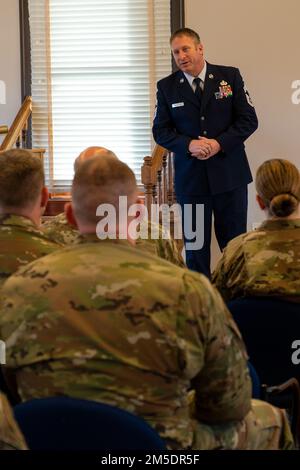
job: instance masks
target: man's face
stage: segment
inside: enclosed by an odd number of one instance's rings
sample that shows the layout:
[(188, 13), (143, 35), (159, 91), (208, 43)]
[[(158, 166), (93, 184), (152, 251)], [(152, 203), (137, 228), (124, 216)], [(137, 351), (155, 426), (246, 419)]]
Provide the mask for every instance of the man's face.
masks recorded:
[(191, 38), (187, 36), (178, 36), (180, 37), (175, 37), (171, 44), (172, 53), (175, 61), (177, 65), (180, 70), (189, 74), (193, 76), (197, 76), (203, 68), (204, 64), (204, 55), (203, 48), (202, 44), (198, 44)]

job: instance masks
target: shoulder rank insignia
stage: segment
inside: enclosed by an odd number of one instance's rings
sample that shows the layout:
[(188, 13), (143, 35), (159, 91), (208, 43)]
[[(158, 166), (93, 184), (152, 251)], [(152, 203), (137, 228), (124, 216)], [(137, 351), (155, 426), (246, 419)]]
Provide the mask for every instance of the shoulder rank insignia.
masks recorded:
[(244, 90), (248, 104), (253, 107), (254, 107), (254, 105), (252, 101), (248, 91), (246, 87), (244, 87)]

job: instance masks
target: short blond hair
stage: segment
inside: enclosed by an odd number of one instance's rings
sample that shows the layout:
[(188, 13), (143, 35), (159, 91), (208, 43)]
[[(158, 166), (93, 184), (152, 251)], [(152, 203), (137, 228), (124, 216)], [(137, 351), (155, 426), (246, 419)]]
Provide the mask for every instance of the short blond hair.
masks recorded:
[(107, 155), (100, 158), (97, 156), (91, 158), (79, 165), (74, 177), (72, 187), (72, 199), (75, 218), (82, 223), (96, 224), (100, 219), (96, 215), (97, 207), (101, 204), (112, 204), (118, 214), (119, 202), (119, 196), (127, 196), (128, 200), (128, 205), (134, 203), (137, 191), (136, 179), (134, 173), (126, 164), (111, 156)]
[(37, 199), (44, 185), (44, 172), (42, 162), (39, 158), (33, 155), (30, 151), (22, 149), (12, 149), (0, 153), (0, 206), (4, 207), (24, 208), (34, 203)]
[(269, 210), (270, 214), (280, 217), (286, 217), (293, 213), (298, 208), (300, 197), (300, 176), (299, 171), (296, 166), (287, 160), (281, 159), (272, 159), (264, 162), (257, 170), (255, 183), (257, 192)]

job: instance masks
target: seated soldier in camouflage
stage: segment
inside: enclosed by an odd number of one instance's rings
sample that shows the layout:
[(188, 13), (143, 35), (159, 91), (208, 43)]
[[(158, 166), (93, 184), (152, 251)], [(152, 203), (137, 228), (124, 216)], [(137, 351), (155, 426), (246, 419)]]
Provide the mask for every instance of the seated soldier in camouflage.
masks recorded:
[(300, 281), (299, 270), (300, 248), (300, 216), (299, 211), (300, 189), (300, 172), (291, 162), (281, 159), (273, 159), (265, 162), (258, 168), (255, 181), (257, 194), (257, 201), (261, 209), (265, 211), (267, 219), (258, 229), (241, 235), (230, 241), (225, 249), (213, 275), (212, 281), (221, 293), (225, 301), (239, 297), (250, 296), (271, 296), (300, 303)]
[(44, 184), (44, 173), (41, 160), (34, 156), (29, 151), (18, 149), (0, 152), (0, 285), (13, 273), (20, 267), (40, 257), (59, 249), (60, 245), (46, 238), (44, 234), (39, 229), (41, 215), (45, 209), (48, 199), (48, 192)]
[[(156, 254), (160, 257), (169, 261), (179, 266), (184, 267), (184, 261), (173, 238), (168, 233), (166, 237), (163, 237), (162, 225), (158, 225), (158, 236), (154, 239), (151, 238), (151, 228), (152, 225), (149, 221), (148, 226), (148, 232), (149, 236), (145, 239), (139, 238), (136, 241), (136, 246), (140, 249)], [(76, 242), (78, 235), (78, 231), (76, 226), (72, 225), (67, 221), (65, 213), (61, 213), (44, 223), (42, 228), (46, 235), (46, 236), (59, 243), (66, 245)], [(117, 156), (111, 151), (103, 147), (89, 147), (79, 154), (74, 163), (74, 172), (78, 169), (80, 164), (92, 157), (96, 156), (100, 157), (104, 156), (108, 156), (111, 158), (117, 158)]]
[[(153, 426), (173, 449), (266, 449), (291, 448), (293, 443), (286, 417), (283, 411), (263, 402), (251, 400), (251, 385), (247, 367), (246, 352), (239, 332), (220, 296), (205, 276), (176, 266), (151, 254), (135, 248), (131, 233), (131, 219), (126, 213), (119, 219), (119, 195), (127, 196), (129, 206), (137, 201), (137, 189), (134, 174), (125, 164), (116, 159), (94, 157), (81, 164), (75, 175), (72, 188), (72, 202), (67, 213), (68, 220), (76, 223), (81, 234), (80, 242), (32, 263), (6, 281), (3, 287), (0, 323), (0, 338), (7, 342), (7, 365), (15, 371), (18, 390), (22, 400), (40, 397), (63, 395), (113, 404), (143, 417)], [(109, 226), (107, 232), (112, 236), (102, 240), (97, 237), (103, 234), (98, 225), (103, 219), (95, 214), (101, 203), (113, 209), (121, 223)], [(194, 397), (193, 408), (190, 402), (191, 390)], [(120, 239), (122, 234), (128, 234), (127, 240)]]

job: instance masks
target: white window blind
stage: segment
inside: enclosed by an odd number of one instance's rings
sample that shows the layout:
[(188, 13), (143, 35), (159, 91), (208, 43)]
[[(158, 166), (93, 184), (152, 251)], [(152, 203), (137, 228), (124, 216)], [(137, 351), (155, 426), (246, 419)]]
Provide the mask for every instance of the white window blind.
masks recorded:
[(172, 72), (169, 46), (170, 26), (170, 0), (29, 0), (29, 15), (30, 19), (33, 105), (32, 130), (33, 146), (47, 148), (45, 164), (48, 184), (53, 191), (65, 190), (70, 186), (73, 175), (73, 161), (84, 148), (93, 145), (104, 146), (113, 151), (134, 170), (139, 181), (143, 156), (150, 155), (153, 144), (151, 130), (155, 101), (156, 81)]

